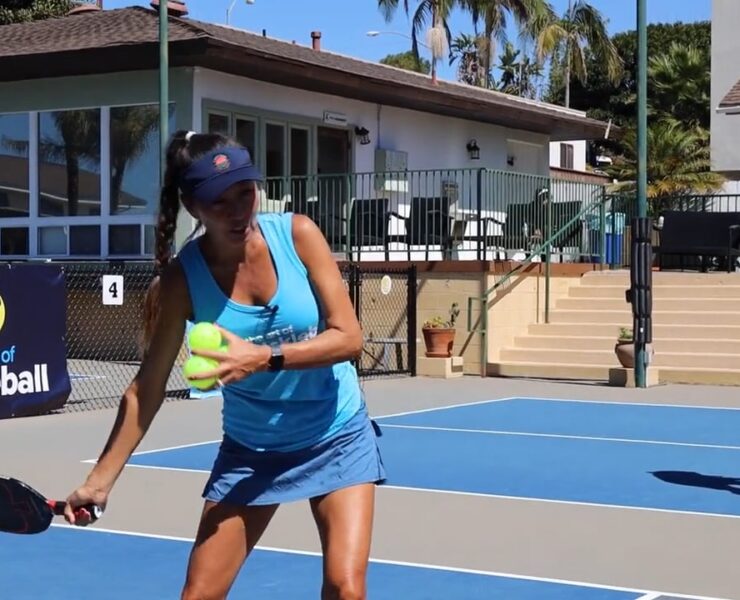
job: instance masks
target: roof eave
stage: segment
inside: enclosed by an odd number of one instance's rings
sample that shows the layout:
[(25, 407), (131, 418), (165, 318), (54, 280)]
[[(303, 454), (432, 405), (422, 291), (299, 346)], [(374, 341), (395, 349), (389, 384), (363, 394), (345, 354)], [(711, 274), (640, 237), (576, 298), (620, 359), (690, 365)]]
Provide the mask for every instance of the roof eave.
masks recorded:
[[(592, 119), (505, 99), (499, 102), (454, 95), (422, 80), (418, 86), (390, 84), (384, 79), (351, 73), (326, 66), (274, 55), (251, 48), (236, 45), (211, 37), (203, 37), (170, 42), (170, 67), (197, 66), (277, 84), (374, 103), (427, 112), (548, 135), (553, 140), (602, 139), (606, 132), (606, 124)], [(159, 69), (159, 43), (152, 43), (128, 44), (64, 52), (6, 57), (0, 59), (0, 82)], [(618, 132), (612, 127), (612, 135)]]
[(607, 128), (605, 123), (584, 117), (544, 109), (524, 104), (516, 106), (514, 101), (497, 103), (451, 95), (435, 87), (430, 80), (428, 86), (390, 85), (386, 80), (363, 75), (357, 75), (328, 67), (276, 56), (211, 38), (208, 42), (209, 49), (201, 59), (201, 66), (215, 70), (278, 84), (375, 103), (422, 111), (550, 135), (553, 140), (598, 139), (604, 138)]

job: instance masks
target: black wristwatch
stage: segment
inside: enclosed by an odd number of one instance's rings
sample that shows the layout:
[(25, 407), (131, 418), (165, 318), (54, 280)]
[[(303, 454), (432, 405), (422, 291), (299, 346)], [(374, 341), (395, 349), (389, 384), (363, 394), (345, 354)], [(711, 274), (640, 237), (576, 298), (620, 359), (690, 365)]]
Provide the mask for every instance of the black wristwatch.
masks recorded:
[(268, 371), (279, 371), (283, 369), (284, 361), (284, 357), (282, 353), (281, 349), (279, 345), (275, 346), (271, 346), (271, 357), (268, 363)]

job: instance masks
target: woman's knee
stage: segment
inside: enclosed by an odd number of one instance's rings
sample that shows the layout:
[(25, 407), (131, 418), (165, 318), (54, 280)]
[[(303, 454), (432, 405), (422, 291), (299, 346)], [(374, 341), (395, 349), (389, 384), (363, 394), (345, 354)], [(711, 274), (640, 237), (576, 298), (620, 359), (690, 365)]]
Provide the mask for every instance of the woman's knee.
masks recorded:
[(204, 580), (199, 581), (195, 580), (188, 580), (186, 582), (181, 595), (181, 600), (226, 600), (226, 594), (223, 590), (215, 589), (213, 585)]
[(322, 594), (322, 600), (366, 600), (367, 596), (366, 591), (366, 579), (364, 571), (334, 576), (330, 575), (325, 579)]

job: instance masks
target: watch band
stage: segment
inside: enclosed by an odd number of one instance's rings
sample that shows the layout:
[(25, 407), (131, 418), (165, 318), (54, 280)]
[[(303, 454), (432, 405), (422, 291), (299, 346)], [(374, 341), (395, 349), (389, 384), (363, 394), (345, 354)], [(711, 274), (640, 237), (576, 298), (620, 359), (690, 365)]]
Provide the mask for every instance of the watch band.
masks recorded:
[(284, 357), (281, 350), (280, 345), (276, 346), (272, 346), (271, 349), (272, 354), (268, 363), (268, 370), (273, 372), (282, 370), (284, 365)]

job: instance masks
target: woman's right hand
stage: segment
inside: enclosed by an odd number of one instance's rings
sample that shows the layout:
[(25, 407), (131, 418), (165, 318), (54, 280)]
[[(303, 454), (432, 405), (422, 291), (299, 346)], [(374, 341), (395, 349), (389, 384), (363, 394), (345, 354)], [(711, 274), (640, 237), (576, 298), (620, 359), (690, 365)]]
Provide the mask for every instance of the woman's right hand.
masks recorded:
[(108, 498), (108, 493), (86, 484), (81, 486), (70, 495), (66, 500), (67, 504), (65, 508), (64, 515), (66, 521), (73, 525), (81, 526), (85, 526), (91, 523), (92, 519), (84, 511), (75, 515), (79, 508), (89, 504), (96, 504), (102, 512), (106, 506)]

